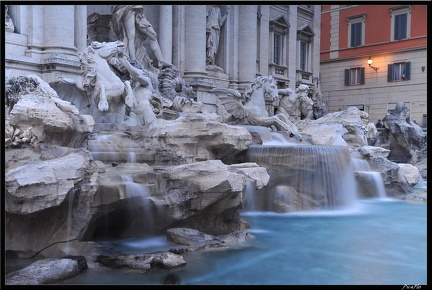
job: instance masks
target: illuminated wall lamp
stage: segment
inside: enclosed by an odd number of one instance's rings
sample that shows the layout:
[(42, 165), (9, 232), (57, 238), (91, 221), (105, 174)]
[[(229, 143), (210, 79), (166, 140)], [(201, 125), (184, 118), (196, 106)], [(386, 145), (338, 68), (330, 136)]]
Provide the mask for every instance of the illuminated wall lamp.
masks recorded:
[(373, 62), (370, 56), (367, 61), (370, 68), (375, 69), (373, 70), (378, 71), (379, 67), (377, 67), (371, 66)]

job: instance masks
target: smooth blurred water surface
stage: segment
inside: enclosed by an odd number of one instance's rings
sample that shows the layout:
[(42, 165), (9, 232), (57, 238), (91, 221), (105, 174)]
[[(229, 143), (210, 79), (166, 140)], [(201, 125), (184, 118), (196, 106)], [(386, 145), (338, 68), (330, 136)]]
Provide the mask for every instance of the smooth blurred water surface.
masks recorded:
[[(427, 285), (427, 233), (426, 229), (427, 211), (427, 203), (411, 203), (386, 198), (360, 200), (353, 209), (337, 211), (300, 212), (284, 214), (265, 212), (251, 212), (243, 214), (243, 218), (251, 223), (250, 231), (256, 238), (226, 250), (219, 250), (202, 254), (192, 253), (184, 255), (187, 265), (181, 268), (172, 270), (158, 270), (143, 274), (121, 270), (89, 269), (74, 278), (58, 284), (120, 284), (124, 285), (139, 284), (161, 284), (161, 280), (168, 272), (175, 272), (181, 279), (181, 284), (209, 284), (226, 285), (230, 284), (289, 285), (402, 285)], [(148, 240), (128, 240), (113, 242), (114, 246), (128, 253), (142, 253), (172, 247), (163, 237), (155, 237)]]

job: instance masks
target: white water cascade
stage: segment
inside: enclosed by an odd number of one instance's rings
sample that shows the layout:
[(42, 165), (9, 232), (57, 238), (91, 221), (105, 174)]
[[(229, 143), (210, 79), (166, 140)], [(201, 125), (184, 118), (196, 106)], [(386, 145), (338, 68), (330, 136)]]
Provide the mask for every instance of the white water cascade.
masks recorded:
[[(332, 209), (350, 207), (354, 205), (358, 195), (352, 165), (350, 153), (348, 147), (340, 146), (298, 145), (253, 145), (249, 147), (246, 158), (248, 162), (254, 162), (261, 166), (266, 167), (270, 177), (269, 184), (261, 190), (255, 190), (254, 196), (256, 210), (287, 212), (317, 209)], [(246, 212), (251, 209), (245, 208)]]
[(366, 180), (362, 189), (369, 191), (368, 196), (375, 197), (382, 199), (387, 198), (386, 192), (383, 180), (380, 172), (376, 172), (372, 170), (368, 162), (365, 160), (354, 158), (352, 158), (353, 168), (354, 172), (359, 176), (363, 176), (363, 180)]
[[(124, 185), (124, 193), (129, 199), (131, 204), (130, 205), (131, 209), (138, 208), (139, 212), (135, 214), (142, 216), (143, 220), (142, 223), (144, 227), (153, 228), (155, 223), (155, 217), (158, 215), (153, 212), (159, 208), (152, 202), (151, 196), (148, 192), (146, 187), (139, 183), (134, 182), (131, 176), (121, 175), (122, 180)], [(130, 210), (132, 214), (135, 210)], [(136, 197), (137, 199), (132, 198)]]
[(427, 189), (427, 183), (420, 174), (419, 176), (418, 182), (414, 187), (414, 189), (418, 189), (425, 190)]

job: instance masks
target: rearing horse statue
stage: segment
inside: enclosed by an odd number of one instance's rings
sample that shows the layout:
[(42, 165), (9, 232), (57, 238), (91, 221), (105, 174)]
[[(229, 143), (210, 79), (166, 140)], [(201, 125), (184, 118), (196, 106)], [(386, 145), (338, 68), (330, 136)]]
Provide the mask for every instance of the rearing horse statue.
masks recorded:
[(77, 82), (73, 79), (61, 77), (49, 85), (56, 91), (60, 97), (76, 105), (80, 112), (92, 115), (96, 122), (104, 122), (110, 114), (116, 118), (115, 122), (121, 122), (125, 116), (125, 99), (127, 95), (133, 93), (121, 79), (114, 73), (109, 64), (112, 59), (123, 55), (124, 45), (121, 41), (109, 42), (100, 42), (94, 41), (80, 54), (81, 68), (83, 73), (82, 80)]
[(223, 88), (216, 88), (211, 91), (217, 95), (221, 103), (225, 108), (227, 112), (240, 122), (244, 122), (252, 125), (270, 127), (274, 126), (279, 131), (287, 131), (291, 137), (295, 137), (300, 140), (303, 140), (295, 125), (282, 114), (278, 114), (270, 116), (266, 109), (265, 100), (275, 100), (278, 96), (278, 90), (274, 78), (270, 76), (259, 76), (249, 83), (242, 95), (238, 90)]

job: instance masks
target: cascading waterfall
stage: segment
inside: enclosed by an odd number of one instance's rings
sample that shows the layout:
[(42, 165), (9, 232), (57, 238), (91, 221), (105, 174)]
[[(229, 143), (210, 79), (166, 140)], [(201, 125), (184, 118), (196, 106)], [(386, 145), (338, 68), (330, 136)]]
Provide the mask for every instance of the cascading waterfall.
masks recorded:
[(385, 198), (387, 197), (385, 188), (383, 180), (380, 172), (376, 172), (372, 170), (368, 162), (364, 160), (356, 158), (352, 158), (353, 168), (354, 172), (363, 176), (368, 181), (366, 185), (372, 186), (370, 195), (380, 198)]
[[(141, 224), (149, 229), (153, 229), (155, 224), (157, 216), (161, 215), (161, 209), (152, 201), (151, 196), (148, 192), (146, 187), (139, 183), (134, 182), (132, 177), (127, 175), (121, 175), (122, 181), (124, 185), (124, 190), (123, 194), (130, 200), (130, 208), (133, 209), (137, 208), (140, 211), (134, 214), (141, 216), (143, 220)], [(135, 212), (131, 209), (131, 213)], [(139, 198), (134, 200), (134, 197)]]
[(71, 189), (69, 193), (68, 209), (67, 220), (67, 224), (66, 239), (68, 242), (66, 246), (65, 250), (66, 254), (70, 249), (69, 240), (71, 235), (72, 223), (72, 214), (73, 204), (75, 196), (77, 189)]
[(358, 196), (349, 149), (343, 146), (299, 145), (267, 145), (253, 145), (249, 147), (246, 156), (247, 162), (254, 162), (261, 166), (266, 167), (270, 177), (269, 184), (261, 190), (255, 190), (255, 200), (256, 210), (283, 212), (317, 209), (332, 209), (353, 206)]
[(126, 162), (130, 163), (145, 162), (149, 162), (150, 160), (145, 159), (145, 153), (142, 148), (137, 147), (133, 140), (132, 141), (129, 134), (122, 132), (97, 132), (99, 133), (92, 134), (87, 143), (87, 148), (94, 159), (107, 163), (112, 162)]
[(418, 182), (414, 187), (414, 189), (419, 189), (426, 190), (427, 188), (427, 183), (420, 174), (419, 176)]
[(131, 153), (130, 151), (127, 158), (127, 162), (131, 163), (135, 163), (137, 162), (136, 157), (136, 156), (135, 152), (131, 151)]

